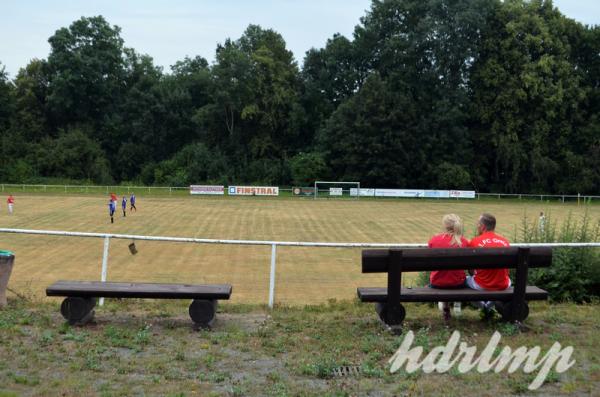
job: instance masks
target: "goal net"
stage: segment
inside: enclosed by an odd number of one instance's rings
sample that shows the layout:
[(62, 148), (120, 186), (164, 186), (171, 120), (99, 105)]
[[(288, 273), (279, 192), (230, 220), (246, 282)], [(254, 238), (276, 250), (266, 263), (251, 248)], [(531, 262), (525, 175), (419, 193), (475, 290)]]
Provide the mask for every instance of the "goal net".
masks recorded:
[(316, 181), (315, 180), (314, 189), (314, 198), (346, 198), (359, 199), (360, 186), (360, 182)]

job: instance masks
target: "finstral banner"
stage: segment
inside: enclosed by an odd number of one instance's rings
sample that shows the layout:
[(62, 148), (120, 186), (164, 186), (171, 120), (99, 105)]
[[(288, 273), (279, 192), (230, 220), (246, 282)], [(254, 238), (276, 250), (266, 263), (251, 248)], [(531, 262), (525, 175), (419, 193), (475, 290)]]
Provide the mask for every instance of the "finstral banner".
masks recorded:
[(238, 195), (261, 196), (279, 196), (279, 187), (272, 187), (250, 186), (228, 186), (228, 195)]
[(224, 186), (208, 185), (190, 185), (190, 194), (195, 195), (224, 195)]

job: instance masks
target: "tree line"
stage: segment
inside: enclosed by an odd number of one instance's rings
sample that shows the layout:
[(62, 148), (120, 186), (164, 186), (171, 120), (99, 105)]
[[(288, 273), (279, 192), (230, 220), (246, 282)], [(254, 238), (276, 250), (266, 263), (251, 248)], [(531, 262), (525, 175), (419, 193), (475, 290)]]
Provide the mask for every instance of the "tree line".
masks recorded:
[(317, 179), (360, 181), (363, 186), (457, 189), (501, 192), (583, 194), (597, 193), (600, 182), (600, 28), (583, 25), (562, 15), (549, 0), (375, 0), (356, 26), (351, 39), (335, 33), (322, 47), (308, 50), (300, 68), (279, 32), (250, 24), (241, 37), (218, 44), (212, 65), (202, 56), (186, 57), (173, 65), (168, 73), (155, 65), (151, 57), (126, 47), (118, 28), (101, 16), (84, 17), (58, 30), (48, 39), (51, 48), (47, 59), (33, 59), (10, 80), (0, 64), (0, 181), (16, 183), (82, 181), (97, 183), (135, 183), (184, 186), (192, 183), (306, 185)]

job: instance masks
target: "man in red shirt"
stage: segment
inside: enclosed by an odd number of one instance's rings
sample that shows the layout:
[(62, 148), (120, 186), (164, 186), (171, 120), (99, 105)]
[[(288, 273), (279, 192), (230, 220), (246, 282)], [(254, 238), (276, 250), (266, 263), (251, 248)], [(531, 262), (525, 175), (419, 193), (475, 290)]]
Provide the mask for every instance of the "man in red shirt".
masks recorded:
[[(505, 290), (511, 286), (511, 282), (508, 269), (480, 269), (475, 271), (474, 277), (467, 277), (467, 284), (470, 288), (480, 290)], [(484, 247), (509, 247), (510, 245), (507, 239), (502, 236), (495, 233), (496, 219), (493, 215), (485, 213), (480, 216), (477, 227), (478, 236), (474, 237), (469, 243), (469, 247), (477, 248)]]

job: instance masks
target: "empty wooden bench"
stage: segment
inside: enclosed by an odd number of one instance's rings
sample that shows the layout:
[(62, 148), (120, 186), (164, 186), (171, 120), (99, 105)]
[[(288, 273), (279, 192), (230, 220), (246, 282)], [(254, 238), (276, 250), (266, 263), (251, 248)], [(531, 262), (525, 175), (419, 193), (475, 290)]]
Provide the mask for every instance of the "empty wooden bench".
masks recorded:
[(47, 296), (66, 296), (61, 306), (61, 315), (72, 324), (84, 324), (93, 318), (96, 299), (100, 297), (113, 298), (143, 298), (166, 299), (192, 299), (189, 309), (189, 315), (196, 325), (206, 327), (211, 325), (215, 317), (218, 299), (229, 299), (232, 291), (231, 285), (201, 285), (113, 282), (81, 281), (57, 281), (46, 289)]
[[(520, 322), (528, 318), (529, 310), (527, 300), (546, 300), (548, 295), (546, 291), (534, 286), (527, 286), (528, 268), (550, 267), (552, 260), (552, 250), (548, 247), (520, 248), (504, 248), (417, 249), (362, 250), (362, 273), (388, 273), (387, 288), (358, 288), (357, 292), (360, 301), (377, 303), (376, 309), (382, 321), (393, 328), (400, 326), (406, 315), (402, 302), (435, 302), (494, 301), (497, 309), (505, 321)], [(495, 269), (498, 268), (516, 268), (516, 278), (512, 279), (513, 287), (503, 291), (480, 291), (467, 288), (455, 289), (436, 289), (427, 287), (413, 288), (401, 287), (402, 273), (441, 270), (466, 269)]]

